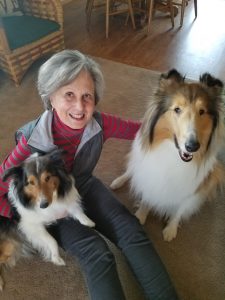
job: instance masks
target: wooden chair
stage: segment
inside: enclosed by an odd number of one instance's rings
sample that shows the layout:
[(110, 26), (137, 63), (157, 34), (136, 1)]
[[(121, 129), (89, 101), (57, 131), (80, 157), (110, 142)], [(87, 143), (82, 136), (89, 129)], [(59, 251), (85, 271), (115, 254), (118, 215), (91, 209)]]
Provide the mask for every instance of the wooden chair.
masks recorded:
[[(86, 5), (87, 24), (87, 28), (89, 31), (90, 25), (92, 10), (100, 7), (105, 6), (106, 10), (106, 37), (107, 39), (109, 35), (109, 17), (115, 15), (127, 13), (131, 18), (132, 24), (134, 29), (136, 28), (135, 24), (133, 11), (132, 4), (132, 0), (116, 0), (118, 1), (112, 0), (103, 0), (99, 2), (98, 0), (97, 1), (93, 0), (87, 0)], [(127, 8), (120, 8), (119, 4), (124, 4), (122, 3), (127, 4)]]
[[(188, 1), (191, 1), (189, 0), (181, 0), (179, 1), (174, 1), (174, 4), (178, 6), (181, 6), (181, 10), (180, 23), (180, 27), (182, 27), (183, 23), (185, 9), (188, 3)], [(195, 16), (195, 20), (197, 17), (197, 0), (194, 0), (194, 4)]]
[[(148, 7), (149, 7), (148, 9), (148, 13), (147, 30), (147, 35), (150, 31), (151, 21), (152, 19), (154, 7), (155, 1), (153, 0), (149, 0)], [(170, 15), (172, 26), (173, 28), (174, 26), (174, 16), (173, 1), (171, 0), (167, 0), (164, 2), (166, 2), (168, 9), (169, 13), (170, 11)]]
[(171, 0), (164, 0), (164, 4), (163, 5), (154, 0), (132, 0), (133, 6), (133, 11), (141, 13), (145, 15), (145, 18), (147, 22), (147, 34), (149, 34), (151, 25), (152, 18), (155, 11), (158, 10), (168, 13), (169, 12), (172, 25), (173, 28), (174, 26), (174, 10), (173, 1)]
[(4, 16), (0, 18), (0, 66), (11, 78), (18, 87), (25, 73), (31, 64), (42, 55), (52, 52), (56, 52), (64, 49), (63, 18), (63, 14), (62, 5), (60, 0), (18, 0), (19, 8), (23, 15), (11, 16)]

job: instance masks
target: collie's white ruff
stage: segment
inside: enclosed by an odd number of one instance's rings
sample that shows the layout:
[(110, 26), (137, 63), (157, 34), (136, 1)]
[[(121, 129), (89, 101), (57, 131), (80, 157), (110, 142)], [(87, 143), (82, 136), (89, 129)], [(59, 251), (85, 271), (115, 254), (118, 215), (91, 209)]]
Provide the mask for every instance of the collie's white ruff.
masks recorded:
[[(12, 204), (15, 206), (18, 212), (21, 217), (19, 224), (19, 228), (26, 237), (29, 242), (33, 245), (33, 247), (41, 252), (45, 259), (50, 261), (57, 265), (65, 265), (64, 260), (60, 257), (57, 243), (55, 239), (49, 234), (44, 225), (48, 225), (56, 221), (57, 219), (68, 216), (72, 217), (77, 220), (82, 224), (90, 227), (94, 227), (95, 223), (86, 216), (83, 211), (80, 201), (80, 197), (73, 183), (71, 190), (66, 194), (65, 198), (61, 199), (57, 197), (57, 193), (55, 193), (54, 198), (52, 202), (48, 207), (44, 209), (40, 208), (40, 201), (37, 201), (35, 207), (31, 208), (27, 208), (21, 204), (18, 198), (17, 192), (13, 181), (12, 180), (9, 186), (9, 191), (8, 195)], [(71, 177), (74, 184), (74, 181), (72, 175)]]
[[(111, 185), (112, 190), (120, 187), (130, 178), (131, 190), (140, 202), (136, 215), (142, 225), (145, 223), (150, 208), (155, 213), (162, 217), (166, 217), (169, 221), (163, 231), (164, 240), (170, 241), (176, 237), (180, 220), (187, 218), (199, 210), (202, 203), (206, 200), (207, 196), (211, 197), (223, 177), (223, 168), (217, 158), (218, 153), (221, 149), (224, 137), (223, 120), (223, 116), (219, 103), (218, 106), (219, 121), (212, 137), (211, 142), (207, 150), (204, 150), (206, 137), (203, 138), (199, 137), (203, 145), (200, 144), (200, 150), (196, 149), (193, 153), (189, 152), (184, 148), (188, 140), (193, 140), (198, 142), (197, 137), (197, 131), (194, 124), (195, 117), (193, 113), (189, 113), (189, 117), (186, 120), (187, 125), (183, 126), (181, 131), (177, 130), (173, 119), (169, 126), (167, 124), (173, 114), (180, 114), (180, 110), (185, 110), (187, 105), (193, 107), (193, 100), (189, 103), (183, 101), (182, 88), (178, 95), (173, 90), (169, 105), (169, 109), (159, 116), (158, 120), (162, 117), (164, 118), (161, 123), (157, 121), (156, 124), (160, 123), (160, 133), (157, 129), (151, 144), (149, 137), (150, 120), (154, 115), (154, 111), (158, 103), (151, 105), (149, 111), (146, 112), (141, 128), (138, 132), (132, 146), (128, 161), (127, 171), (122, 175), (114, 180)], [(182, 160), (178, 153), (178, 147), (183, 154), (186, 150), (186, 161)], [(174, 84), (174, 90), (184, 83), (179, 83), (180, 78), (178, 78), (178, 83)], [(177, 137), (179, 146), (175, 145), (174, 138), (177, 133)], [(206, 99), (201, 100), (200, 104), (208, 103)], [(168, 83), (169, 89), (173, 79), (169, 78), (170, 82)], [(204, 77), (208, 80), (213, 80), (213, 77), (206, 78), (208, 74)], [(198, 86), (194, 84), (194, 88), (198, 91)], [(201, 84), (199, 84), (199, 89), (202, 89)], [(193, 86), (189, 86), (192, 92)], [(202, 114), (204, 110), (198, 111)], [(163, 89), (166, 84), (163, 82)], [(205, 110), (207, 106), (203, 106)], [(206, 114), (205, 118), (209, 118)]]

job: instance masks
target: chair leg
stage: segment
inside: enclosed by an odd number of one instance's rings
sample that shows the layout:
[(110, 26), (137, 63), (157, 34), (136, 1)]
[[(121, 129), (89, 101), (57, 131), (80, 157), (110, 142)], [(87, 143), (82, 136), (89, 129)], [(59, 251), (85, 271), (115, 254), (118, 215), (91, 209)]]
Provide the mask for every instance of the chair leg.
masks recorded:
[(197, 17), (197, 0), (194, 0), (194, 4), (195, 16), (195, 20)]
[[(17, 67), (17, 63), (12, 63), (11, 59), (6, 57), (4, 59), (4, 67), (2, 68), (5, 73), (7, 74), (17, 87), (19, 86), (21, 82), (24, 75), (29, 68), (33, 61), (29, 62), (26, 62), (21, 69)], [(20, 60), (17, 62), (20, 63)]]
[(94, 4), (94, 0), (87, 0), (85, 11), (86, 11), (86, 25), (88, 32), (90, 28), (91, 17), (91, 15), (93, 8)]
[(174, 27), (174, 14), (173, 1), (171, 0), (167, 0), (169, 1), (170, 15), (171, 19), (172, 27)]
[(152, 18), (153, 13), (154, 1), (155, 0), (149, 0), (149, 9), (148, 14), (147, 29), (147, 34), (148, 34), (150, 30), (150, 26)]
[(180, 23), (180, 27), (182, 27), (183, 23), (184, 13), (186, 4), (186, 0), (182, 0), (181, 7), (181, 12)]
[(110, 0), (106, 0), (106, 38), (108, 38), (109, 32), (109, 16), (110, 4)]
[(133, 29), (136, 29), (135, 23), (133, 10), (132, 1), (130, 0), (128, 0), (129, 13), (130, 15), (133, 27)]

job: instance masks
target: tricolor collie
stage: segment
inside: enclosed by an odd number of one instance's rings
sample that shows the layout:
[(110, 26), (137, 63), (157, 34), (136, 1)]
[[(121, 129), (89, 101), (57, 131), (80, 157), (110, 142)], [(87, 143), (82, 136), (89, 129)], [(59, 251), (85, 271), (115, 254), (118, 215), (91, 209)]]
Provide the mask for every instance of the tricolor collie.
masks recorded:
[(83, 212), (81, 205), (80, 197), (75, 187), (73, 177), (67, 173), (61, 156), (61, 152), (56, 150), (51, 153), (41, 156), (34, 154), (26, 160), (18, 167), (14, 167), (6, 171), (3, 179), (11, 178), (8, 195), (9, 200), (16, 209), (20, 217), (18, 227), (35, 249), (39, 250), (46, 259), (58, 265), (64, 265), (65, 263), (59, 254), (57, 242), (48, 232), (45, 227), (60, 218), (68, 216), (78, 220), (82, 224), (91, 227), (96, 226)]
[(179, 223), (196, 212), (207, 198), (211, 198), (222, 184), (224, 179), (224, 168), (218, 158), (218, 154), (222, 148), (224, 139), (224, 129), (223, 125), (224, 117), (221, 95), (223, 85), (221, 81), (206, 73), (202, 75), (197, 83), (187, 83), (182, 75), (174, 69), (166, 74), (162, 74), (159, 82), (159, 86), (144, 116), (142, 125), (134, 140), (129, 158), (127, 170), (124, 174), (113, 181), (111, 185), (113, 189), (118, 188), (129, 179), (131, 180), (131, 189), (140, 201), (140, 205), (136, 213), (137, 218), (144, 224), (150, 209), (161, 217), (166, 217), (168, 222), (163, 231), (164, 240), (170, 241), (176, 237)]

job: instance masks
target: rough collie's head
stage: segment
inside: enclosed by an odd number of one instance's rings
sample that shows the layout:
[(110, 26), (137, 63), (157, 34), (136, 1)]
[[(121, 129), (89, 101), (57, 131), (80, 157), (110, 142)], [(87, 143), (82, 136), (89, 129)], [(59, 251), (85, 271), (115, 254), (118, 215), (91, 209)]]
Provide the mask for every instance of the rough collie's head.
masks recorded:
[(142, 131), (143, 139), (143, 147), (153, 147), (160, 143), (166, 139), (171, 139), (178, 151), (180, 157), (183, 161), (188, 162), (194, 158), (199, 159), (209, 151), (221, 137), (223, 130), (223, 122), (224, 118), (221, 95), (223, 87), (223, 83), (218, 79), (215, 78), (208, 73), (201, 75), (198, 82), (185, 82), (185, 79), (177, 70), (173, 69), (166, 74), (162, 74), (159, 82), (159, 86), (156, 92), (143, 121)]
[(12, 183), (13, 189), (15, 189), (19, 200), (25, 207), (34, 207), (47, 208), (56, 198), (64, 197), (67, 192), (71, 189), (73, 183), (71, 177), (67, 174), (64, 163), (61, 156), (63, 152), (56, 150), (48, 154), (40, 155), (36, 153), (32, 155), (19, 166), (7, 170), (3, 176), (3, 180), (7, 180), (10, 176)]

